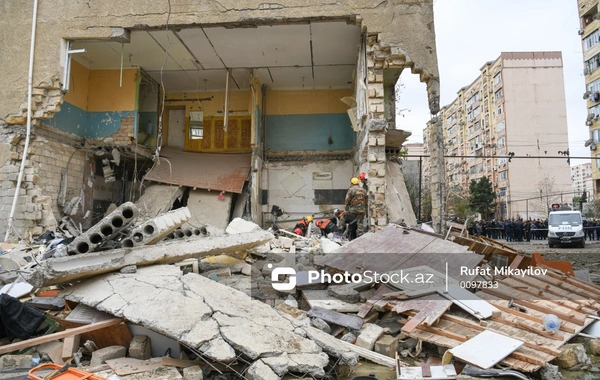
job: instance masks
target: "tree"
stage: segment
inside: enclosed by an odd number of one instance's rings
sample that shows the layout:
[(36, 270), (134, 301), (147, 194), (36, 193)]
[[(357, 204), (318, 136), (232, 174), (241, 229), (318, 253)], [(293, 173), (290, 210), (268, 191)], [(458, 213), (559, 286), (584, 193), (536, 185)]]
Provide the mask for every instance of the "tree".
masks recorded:
[(464, 221), (473, 216), (474, 212), (470, 206), (470, 199), (464, 197), (457, 191), (452, 191), (457, 189), (451, 189), (448, 194), (447, 206), (451, 214), (460, 220)]
[(496, 196), (491, 184), (486, 176), (484, 176), (477, 181), (472, 179), (469, 185), (469, 205), (470, 209), (481, 214), (483, 218), (488, 218), (491, 210), (496, 206), (494, 201)]
[(555, 187), (555, 182), (554, 177), (550, 177), (547, 173), (542, 180), (541, 180), (535, 185), (534, 198), (531, 203), (534, 210), (541, 214), (543, 214), (547, 217), (551, 209), (552, 204), (556, 203), (560, 203), (560, 194), (557, 194)]

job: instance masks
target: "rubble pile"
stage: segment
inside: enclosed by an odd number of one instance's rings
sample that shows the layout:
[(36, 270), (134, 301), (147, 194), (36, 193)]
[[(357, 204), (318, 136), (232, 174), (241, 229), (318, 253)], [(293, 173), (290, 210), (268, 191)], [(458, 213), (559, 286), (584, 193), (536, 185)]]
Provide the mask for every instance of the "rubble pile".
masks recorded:
[[(560, 378), (559, 367), (575, 370), (597, 370), (590, 356), (600, 353), (600, 326), (595, 326), (600, 310), (600, 288), (562, 271), (553, 262), (526, 258), (506, 247), (449, 234), (448, 239), (421, 229), (392, 225), (349, 242), (315, 235), (303, 237), (281, 231), (266, 231), (251, 222), (236, 218), (220, 233), (212, 235), (210, 226), (184, 227), (191, 215), (185, 206), (174, 210), (154, 213), (128, 202), (114, 209), (89, 230), (68, 238), (47, 234), (39, 246), (3, 245), (0, 304), (3, 323), (11, 328), (0, 343), (0, 368), (43, 378), (56, 370), (97, 379), (191, 379), (216, 378), (279, 379), (289, 375), (317, 378), (356, 377), (385, 368), (384, 377), (388, 378), (393, 367), (396, 379), (451, 379), (505, 376), (524, 378), (537, 371), (543, 378)], [(507, 264), (500, 268), (492, 264), (504, 256)]]

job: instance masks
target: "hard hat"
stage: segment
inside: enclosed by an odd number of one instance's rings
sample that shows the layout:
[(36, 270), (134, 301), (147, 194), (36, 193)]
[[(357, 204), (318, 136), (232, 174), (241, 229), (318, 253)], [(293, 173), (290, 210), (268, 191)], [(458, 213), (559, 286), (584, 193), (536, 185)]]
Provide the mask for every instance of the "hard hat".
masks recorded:
[(321, 227), (320, 226), (322, 222), (322, 220), (318, 219), (316, 221), (315, 219), (315, 224), (317, 227)]
[(350, 181), (352, 185), (358, 185), (360, 181), (359, 180), (358, 178), (354, 177), (350, 180)]
[(312, 222), (313, 221), (313, 217), (309, 215), (310, 216), (306, 216), (305, 218), (308, 222)]
[(361, 172), (358, 177), (361, 181), (362, 180), (366, 178), (366, 173), (362, 172)]

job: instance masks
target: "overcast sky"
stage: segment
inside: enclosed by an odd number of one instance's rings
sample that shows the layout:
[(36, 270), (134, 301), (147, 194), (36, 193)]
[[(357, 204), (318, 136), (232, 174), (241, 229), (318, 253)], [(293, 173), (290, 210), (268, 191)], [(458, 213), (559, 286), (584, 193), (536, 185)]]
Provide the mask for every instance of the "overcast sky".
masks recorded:
[[(437, 51), (441, 85), (441, 106), (449, 104), (456, 96), (459, 89), (472, 83), (480, 73), (479, 69), (485, 62), (495, 60), (503, 52), (528, 51), (562, 51), (563, 58), (570, 155), (575, 156), (590, 157), (590, 150), (583, 145), (590, 135), (585, 120), (587, 115), (586, 104), (582, 97), (585, 87), (581, 38), (577, 33), (580, 27), (576, 0), (455, 0), (434, 0), (434, 9)], [(411, 110), (403, 112), (404, 117), (398, 117), (399, 128), (409, 130), (414, 134), (408, 140), (422, 143), (423, 129), (430, 117), (426, 97), (425, 86), (407, 68), (400, 77), (405, 86), (400, 96), (400, 108)], [(571, 160), (571, 164), (579, 164), (590, 160)]]

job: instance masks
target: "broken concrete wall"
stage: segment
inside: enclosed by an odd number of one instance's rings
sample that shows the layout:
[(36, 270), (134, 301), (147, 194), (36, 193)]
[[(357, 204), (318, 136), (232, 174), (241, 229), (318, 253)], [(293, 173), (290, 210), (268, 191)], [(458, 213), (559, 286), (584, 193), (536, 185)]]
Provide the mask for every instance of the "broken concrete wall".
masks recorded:
[[(267, 163), (263, 175), (263, 189), (268, 189), (268, 200), (267, 205), (263, 207), (263, 212), (270, 212), (273, 205), (277, 205), (289, 215), (289, 220), (297, 220), (288, 224), (293, 227), (298, 219), (308, 215), (338, 208), (343, 209), (345, 196), (350, 184), (350, 179), (355, 175), (352, 160), (328, 160), (326, 161), (300, 162), (277, 162)], [(288, 227), (284, 218), (279, 218), (278, 223), (284, 227)]]
[(198, 239), (184, 240), (173, 240), (161, 245), (116, 249), (100, 252), (94, 252), (46, 260), (40, 263), (27, 277), (27, 282), (37, 287), (53, 284), (62, 284), (118, 270), (129, 265), (146, 266), (146, 265), (175, 263), (193, 257), (202, 257), (246, 250), (265, 243), (274, 238), (271, 233), (261, 230), (251, 232)]
[[(61, 211), (58, 200), (61, 187), (61, 175), (64, 170), (67, 176), (67, 188), (64, 193), (66, 200), (79, 195), (82, 187), (84, 166), (86, 165), (86, 153), (71, 146), (76, 141), (64, 134), (51, 132), (46, 128), (41, 126), (34, 128), (28, 151), (28, 155), (17, 205), (13, 225), (21, 236), (32, 235), (38, 235), (47, 230), (55, 230), (57, 223), (56, 219), (60, 217)], [(0, 134), (0, 182), (2, 186), (0, 201), (0, 220), (6, 221), (0, 225), (0, 234), (4, 237), (16, 186), (25, 142), (24, 136), (21, 129), (4, 129), (4, 133)], [(17, 240), (17, 235), (12, 233), (11, 240)]]
[[(64, 53), (61, 49), (60, 39), (126, 39), (122, 29), (142, 25), (150, 27), (163, 27), (167, 21), (172, 25), (242, 23), (255, 19), (257, 23), (282, 22), (288, 20), (346, 17), (353, 14), (367, 29), (369, 34), (380, 35), (379, 41), (384, 45), (394, 44), (400, 48), (400, 56), (411, 62), (412, 71), (427, 74), (431, 79), (438, 76), (432, 1), (428, 0), (395, 0), (382, 2), (378, 0), (348, 1), (327, 3), (317, 0), (304, 1), (296, 0), (284, 4), (267, 3), (257, 0), (245, 0), (207, 1), (200, 3), (179, 4), (171, 9), (166, 4), (149, 1), (125, 0), (116, 5), (102, 2), (76, 3), (66, 0), (58, 0), (50, 4), (41, 3), (37, 13), (38, 20), (45, 20), (37, 25), (34, 85), (47, 80), (54, 74), (63, 72)], [(0, 45), (3, 51), (11, 51), (11, 59), (2, 61), (5, 73), (4, 84), (0, 90), (0, 117), (15, 113), (22, 115), (19, 105), (24, 98), (27, 90), (27, 63), (29, 56), (29, 45), (22, 43), (24, 36), (30, 37), (33, 8), (33, 3), (12, 3), (3, 8), (3, 29)], [(58, 15), (56, 9), (62, 10)]]
[(225, 193), (220, 197), (219, 191), (211, 191), (200, 189), (195, 190), (191, 189), (187, 201), (187, 206), (190, 211), (191, 217), (188, 222), (184, 223), (183, 228), (187, 227), (193, 229), (205, 226), (212, 235), (222, 233), (229, 223), (229, 218), (232, 200), (232, 193)]

